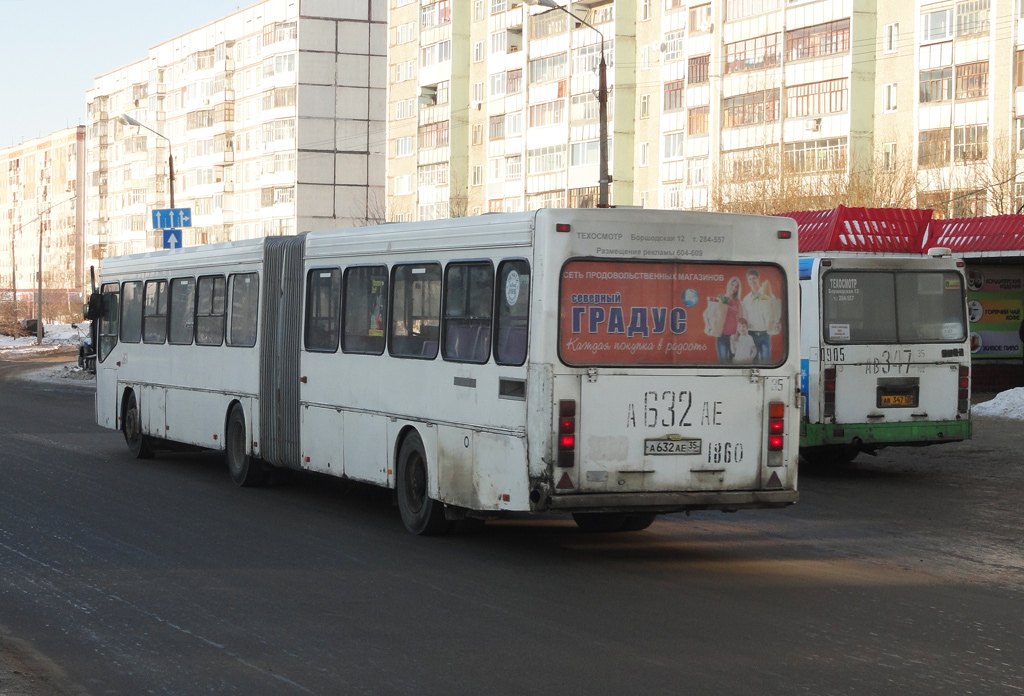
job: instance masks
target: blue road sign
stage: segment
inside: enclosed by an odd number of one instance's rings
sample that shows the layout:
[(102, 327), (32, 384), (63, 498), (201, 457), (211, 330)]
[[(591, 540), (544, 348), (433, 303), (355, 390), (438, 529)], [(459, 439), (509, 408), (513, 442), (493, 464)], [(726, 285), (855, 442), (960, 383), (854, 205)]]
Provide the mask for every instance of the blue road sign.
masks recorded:
[(171, 229), (192, 226), (191, 217), (191, 208), (172, 208), (170, 209), (156, 209), (152, 210), (152, 220), (154, 229)]
[(179, 229), (163, 229), (163, 249), (174, 249), (181, 248), (182, 244), (182, 231)]

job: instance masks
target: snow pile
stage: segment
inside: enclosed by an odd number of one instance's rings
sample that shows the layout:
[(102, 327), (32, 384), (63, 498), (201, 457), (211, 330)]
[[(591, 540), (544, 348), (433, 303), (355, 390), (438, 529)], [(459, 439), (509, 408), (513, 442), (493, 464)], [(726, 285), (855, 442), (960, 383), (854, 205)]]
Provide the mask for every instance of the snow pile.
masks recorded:
[(67, 324), (44, 325), (44, 334), (41, 345), (36, 346), (36, 339), (35, 335), (24, 337), (13, 337), (0, 334), (0, 354), (7, 356), (22, 356), (55, 352), (69, 346), (77, 347), (83, 339), (89, 335), (89, 321), (74, 326)]
[(62, 365), (50, 367), (27, 374), (23, 378), (28, 381), (52, 384), (63, 384), (67, 386), (68, 382), (85, 386), (95, 386), (95, 373), (87, 371), (79, 367), (74, 362)]
[(971, 411), (972, 415), (981, 416), (991, 416), (1024, 420), (1024, 386), (1004, 391), (991, 400), (973, 406)]

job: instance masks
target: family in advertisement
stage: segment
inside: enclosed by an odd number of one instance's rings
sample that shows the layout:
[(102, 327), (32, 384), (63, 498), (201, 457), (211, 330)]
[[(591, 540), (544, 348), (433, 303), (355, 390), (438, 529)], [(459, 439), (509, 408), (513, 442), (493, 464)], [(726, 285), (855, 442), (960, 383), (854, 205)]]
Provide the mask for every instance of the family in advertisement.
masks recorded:
[(561, 355), (569, 364), (760, 365), (776, 364), (783, 357), (783, 303), (774, 288), (782, 288), (783, 277), (779, 268), (765, 264), (758, 265), (612, 262), (582, 260), (568, 263), (562, 275)]

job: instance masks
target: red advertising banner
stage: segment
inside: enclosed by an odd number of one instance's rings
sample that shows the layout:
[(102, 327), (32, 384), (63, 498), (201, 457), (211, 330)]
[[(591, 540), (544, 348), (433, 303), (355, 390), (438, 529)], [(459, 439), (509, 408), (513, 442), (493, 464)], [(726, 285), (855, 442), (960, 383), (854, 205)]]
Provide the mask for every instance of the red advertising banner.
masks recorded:
[(777, 266), (762, 264), (733, 264), (599, 261), (584, 260), (567, 262), (562, 272), (560, 302), (560, 356), (566, 364), (577, 366), (619, 366), (634, 365), (667, 366), (780, 364), (785, 358), (786, 311), (783, 273)]

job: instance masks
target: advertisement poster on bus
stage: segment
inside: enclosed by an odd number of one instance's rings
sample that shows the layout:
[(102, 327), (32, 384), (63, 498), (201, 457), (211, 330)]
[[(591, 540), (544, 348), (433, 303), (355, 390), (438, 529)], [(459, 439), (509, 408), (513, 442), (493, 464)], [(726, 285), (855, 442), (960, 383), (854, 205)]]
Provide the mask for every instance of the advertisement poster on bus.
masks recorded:
[(629, 365), (708, 366), (778, 365), (786, 359), (785, 335), (787, 324), (783, 274), (778, 267), (766, 264), (742, 264), (630, 262), (578, 260), (567, 263), (562, 272), (560, 306), (560, 354), (563, 361), (574, 366), (624, 366)]
[(995, 266), (969, 266), (966, 271), (968, 295), (967, 307), (971, 336), (971, 352), (974, 357), (1019, 358), (1023, 354), (1019, 331), (1024, 315), (1024, 268)]

